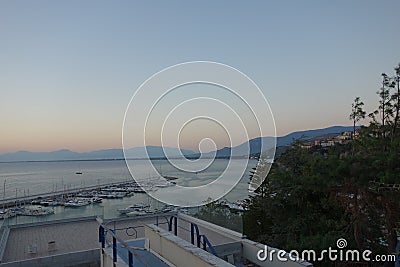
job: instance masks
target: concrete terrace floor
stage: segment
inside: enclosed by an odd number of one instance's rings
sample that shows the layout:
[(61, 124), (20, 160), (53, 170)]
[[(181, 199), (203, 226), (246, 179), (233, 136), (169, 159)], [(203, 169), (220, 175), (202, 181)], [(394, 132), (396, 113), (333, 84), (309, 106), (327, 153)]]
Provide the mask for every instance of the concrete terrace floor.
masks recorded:
[[(99, 224), (95, 218), (77, 221), (70, 221), (43, 223), (31, 225), (11, 227), (2, 261), (2, 263), (10, 262), (43, 257), (74, 252), (99, 248), (98, 237), (98, 228)], [(52, 241), (55, 241), (54, 247), (48, 243)], [(37, 251), (33, 253), (28, 250)]]

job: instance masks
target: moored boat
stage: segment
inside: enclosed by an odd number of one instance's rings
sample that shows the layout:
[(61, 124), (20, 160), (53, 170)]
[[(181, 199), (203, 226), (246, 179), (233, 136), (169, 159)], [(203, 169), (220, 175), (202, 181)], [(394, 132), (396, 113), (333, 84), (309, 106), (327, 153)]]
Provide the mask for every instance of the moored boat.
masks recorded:
[(147, 205), (142, 203), (138, 203), (130, 206), (126, 208), (118, 209), (117, 211), (121, 214), (128, 214), (130, 212), (137, 211), (141, 211), (145, 212), (145, 210), (150, 208), (150, 205)]
[(125, 214), (130, 217), (135, 216), (139, 216), (148, 214), (147, 213), (147, 212), (143, 210), (144, 211), (139, 210), (135, 210), (127, 213)]
[(88, 201), (84, 200), (70, 200), (63, 205), (66, 207), (80, 207), (85, 206), (91, 204)]
[(22, 212), (18, 215), (31, 216), (43, 216), (47, 215), (54, 214), (54, 210), (50, 208), (44, 208), (40, 206), (34, 206), (30, 207), (25, 207)]

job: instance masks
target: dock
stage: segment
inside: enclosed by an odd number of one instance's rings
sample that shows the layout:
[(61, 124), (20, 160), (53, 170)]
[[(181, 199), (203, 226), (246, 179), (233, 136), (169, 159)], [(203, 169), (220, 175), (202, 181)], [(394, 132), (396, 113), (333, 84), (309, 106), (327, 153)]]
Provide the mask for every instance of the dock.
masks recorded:
[(60, 190), (46, 193), (36, 194), (30, 195), (26, 197), (17, 197), (19, 198), (14, 197), (5, 199), (0, 201), (0, 208), (8, 208), (17, 206), (32, 202), (33, 201), (48, 198), (60, 198), (64, 196), (68, 196), (72, 197), (78, 194), (86, 191), (97, 190), (102, 190), (106, 189), (110, 187), (115, 187), (128, 186), (140, 188), (135, 181), (124, 181), (120, 182), (116, 182), (103, 184), (99, 185), (95, 185), (77, 188), (72, 189)]

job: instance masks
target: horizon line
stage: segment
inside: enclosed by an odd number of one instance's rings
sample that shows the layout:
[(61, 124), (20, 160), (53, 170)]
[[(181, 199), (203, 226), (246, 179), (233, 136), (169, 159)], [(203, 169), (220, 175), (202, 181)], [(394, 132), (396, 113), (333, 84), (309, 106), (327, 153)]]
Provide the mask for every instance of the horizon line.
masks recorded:
[[(1, 153), (0, 156), (10, 154), (23, 152), (34, 153), (49, 153), (63, 151), (68, 151), (81, 154), (86, 153), (91, 153), (99, 151), (112, 150), (124, 150), (124, 148), (123, 147), (117, 148), (113, 147), (115, 148), (103, 148), (92, 150), (79, 152), (67, 148), (63, 148), (47, 151), (36, 151), (22, 150), (18, 150), (10, 152)], [(336, 127), (353, 127), (353, 125), (331, 125), (333, 126), (328, 126), (323, 128), (307, 129), (302, 130), (298, 130), (279, 136), (275, 136), (275, 138), (284, 137), (291, 134), (304, 131), (310, 131), (321, 130)], [(188, 150), (196, 153), (200, 153), (191, 149), (181, 148), (172, 147), (159, 145), (149, 145), (144, 147), (157, 147), (170, 148), (184, 150)], [(237, 146), (254, 139), (261, 138), (265, 138), (272, 137), (274, 136), (263, 136), (265, 137), (258, 136), (260, 137), (255, 137), (234, 146)], [(139, 148), (141, 148), (144, 146), (136, 146), (138, 147), (133, 147), (127, 149)], [(365, 125), (359, 125), (355, 127), (360, 127)], [(212, 152), (210, 151), (208, 152), (204, 152), (207, 153)], [(216, 150), (223, 149), (221, 148), (220, 148)]]

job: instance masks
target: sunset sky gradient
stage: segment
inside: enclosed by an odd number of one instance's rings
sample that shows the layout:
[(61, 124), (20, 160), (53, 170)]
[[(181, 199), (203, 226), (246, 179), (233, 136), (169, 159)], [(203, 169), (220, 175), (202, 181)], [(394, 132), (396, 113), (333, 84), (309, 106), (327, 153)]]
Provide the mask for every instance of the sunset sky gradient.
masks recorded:
[[(365, 103), (367, 112), (376, 107), (381, 72), (391, 73), (400, 60), (400, 12), (400, 1), (391, 0), (379, 1), (244, 1), (240, 2), (224, 1), (45, 1), (2, 0), (0, 4), (0, 154), (22, 150), (37, 151), (50, 151), (60, 149), (70, 149), (79, 152), (121, 147), (121, 135), (124, 112), (135, 90), (150, 76), (166, 67), (183, 62), (197, 60), (215, 61), (230, 65), (245, 73), (257, 83), (267, 98), (274, 114), (278, 136), (299, 130), (321, 128), (333, 125), (349, 125), (348, 116), (353, 98), (360, 96)], [(183, 148), (195, 149), (188, 139)]]

